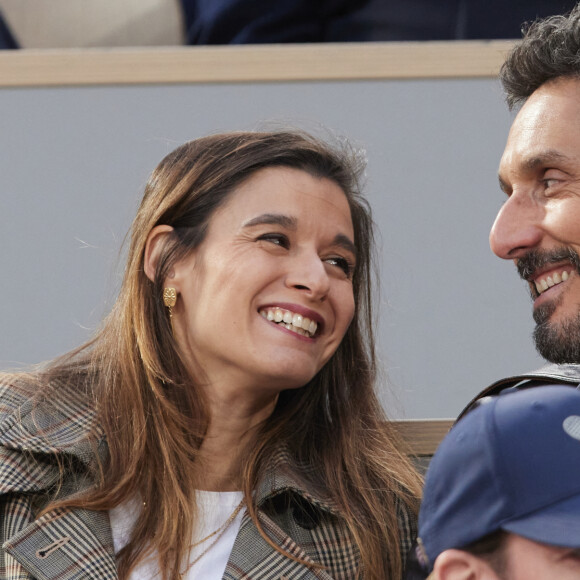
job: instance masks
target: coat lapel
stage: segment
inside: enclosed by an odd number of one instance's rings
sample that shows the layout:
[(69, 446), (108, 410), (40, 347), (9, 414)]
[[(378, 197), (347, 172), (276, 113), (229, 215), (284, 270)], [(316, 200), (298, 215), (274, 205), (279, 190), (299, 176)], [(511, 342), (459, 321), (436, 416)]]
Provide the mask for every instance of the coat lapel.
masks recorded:
[[(281, 449), (272, 462), (256, 490), (259, 520), (264, 531), (273, 542), (296, 560), (275, 550), (262, 536), (249, 516), (245, 514), (222, 580), (341, 580), (355, 577), (359, 561), (359, 554), (357, 549), (341, 521), (340, 512), (335, 504), (327, 498), (313, 494), (309, 490), (310, 486), (299, 477), (297, 470), (292, 468), (292, 460), (287, 452)], [(285, 507), (272, 511), (267, 506), (281, 498), (281, 506), (296, 506), (292, 499), (297, 497), (312, 507), (320, 517), (311, 522), (295, 517), (292, 507)], [(325, 569), (307, 565), (307, 563), (322, 565)]]
[(61, 512), (55, 510), (30, 523), (6, 541), (3, 546), (7, 553), (37, 580), (65, 580), (98, 579), (117, 580), (117, 574), (112, 537), (107, 513), (76, 510)]
[[(293, 580), (334, 580), (326, 571), (310, 567), (303, 563), (295, 561), (272, 548), (264, 539), (258, 531), (250, 517), (246, 514), (235, 542), (222, 580), (283, 580), (291, 578)], [(303, 549), (274, 522), (266, 516), (260, 513), (260, 520), (263, 527), (270, 538), (287, 553), (305, 562), (315, 563)]]
[(83, 510), (51, 511), (36, 519), (35, 513), (43, 508), (41, 498), (46, 497), (59, 478), (59, 464), (74, 462), (78, 469), (77, 478), (61, 487), (61, 497), (76, 492), (85, 485), (90, 485), (96, 450), (102, 457), (106, 451), (103, 433), (96, 425), (94, 408), (85, 396), (74, 389), (62, 387), (61, 396), (51, 401), (34, 401), (28, 393), (13, 386), (1, 389), (0, 424), (0, 535), (5, 553), (2, 563), (8, 580), (34, 577), (40, 580), (118, 579), (108, 513)]

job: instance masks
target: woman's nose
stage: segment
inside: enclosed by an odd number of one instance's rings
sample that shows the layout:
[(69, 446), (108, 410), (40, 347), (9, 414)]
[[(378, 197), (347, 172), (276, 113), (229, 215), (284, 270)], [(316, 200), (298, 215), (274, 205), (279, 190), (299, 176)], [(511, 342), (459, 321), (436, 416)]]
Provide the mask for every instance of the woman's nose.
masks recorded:
[(325, 264), (316, 253), (315, 255), (303, 255), (292, 260), (292, 265), (286, 277), (286, 285), (304, 292), (313, 299), (318, 300), (324, 300), (327, 296), (330, 290), (330, 279)]
[(541, 208), (526, 194), (513, 193), (504, 204), (499, 212), (491, 229), (489, 240), (492, 251), (498, 256), (505, 259), (517, 259), (539, 244), (542, 237), (541, 223), (542, 219)]

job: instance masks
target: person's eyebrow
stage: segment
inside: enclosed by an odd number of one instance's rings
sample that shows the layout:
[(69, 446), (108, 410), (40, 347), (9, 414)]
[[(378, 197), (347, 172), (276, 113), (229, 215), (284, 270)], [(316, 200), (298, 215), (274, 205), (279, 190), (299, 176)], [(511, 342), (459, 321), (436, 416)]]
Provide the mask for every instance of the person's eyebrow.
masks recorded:
[(275, 214), (265, 213), (249, 220), (243, 224), (243, 227), (251, 227), (259, 225), (278, 225), (287, 229), (291, 229), (295, 230), (297, 227), (297, 219), (283, 214)]
[(531, 171), (541, 167), (550, 165), (553, 163), (569, 162), (570, 158), (556, 150), (548, 150), (537, 155), (534, 155), (524, 159), (522, 165), (524, 169)]
[[(279, 225), (287, 229), (293, 230), (297, 230), (297, 219), (283, 214), (262, 214), (251, 219), (244, 223), (242, 227), (253, 227), (259, 225)], [(352, 240), (344, 234), (337, 234), (333, 240), (332, 245), (343, 248), (356, 256), (356, 247)]]
[(337, 234), (333, 241), (333, 245), (340, 247), (350, 252), (355, 256), (357, 255), (355, 244), (353, 242), (349, 237), (343, 234)]
[[(557, 150), (550, 149), (536, 155), (532, 155), (522, 160), (520, 167), (527, 172), (533, 172), (540, 168), (547, 167), (553, 164), (569, 163), (573, 160)], [(500, 173), (498, 177), (501, 190), (509, 195), (511, 191), (511, 188), (502, 178)]]

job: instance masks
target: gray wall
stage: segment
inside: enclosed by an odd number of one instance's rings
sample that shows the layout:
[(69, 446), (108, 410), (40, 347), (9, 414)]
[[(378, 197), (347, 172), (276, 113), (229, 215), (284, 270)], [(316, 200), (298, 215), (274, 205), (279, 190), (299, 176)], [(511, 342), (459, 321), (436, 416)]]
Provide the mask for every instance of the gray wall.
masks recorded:
[(488, 230), (504, 198), (497, 185), (496, 170), (510, 122), (497, 81), (489, 79), (295, 83), (1, 90), (0, 174), (3, 184), (0, 199), (0, 298), (0, 368), (7, 368), (49, 359), (87, 339), (113, 301), (123, 265), (118, 252), (150, 171), (165, 154), (184, 141), (215, 131), (252, 128), (261, 120), (280, 120), (315, 130), (320, 122), (366, 147), (368, 154), (368, 192), (380, 230), (382, 299), (378, 329), (382, 367), (381, 397), (389, 413), (396, 418), (453, 417), (479, 389), (498, 377), (540, 365), (531, 342), (531, 306), (524, 283), (518, 280), (512, 265), (493, 257), (488, 246)]

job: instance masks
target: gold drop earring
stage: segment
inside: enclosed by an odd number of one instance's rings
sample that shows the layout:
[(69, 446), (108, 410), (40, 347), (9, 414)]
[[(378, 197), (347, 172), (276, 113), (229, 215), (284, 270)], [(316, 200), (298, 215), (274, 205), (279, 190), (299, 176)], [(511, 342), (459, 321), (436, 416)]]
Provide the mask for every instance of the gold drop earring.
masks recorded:
[(173, 308), (176, 304), (177, 296), (176, 289), (172, 287), (166, 287), (163, 291), (163, 300), (164, 304), (168, 309), (169, 317), (172, 329), (172, 333), (175, 337), (174, 327), (173, 314)]

